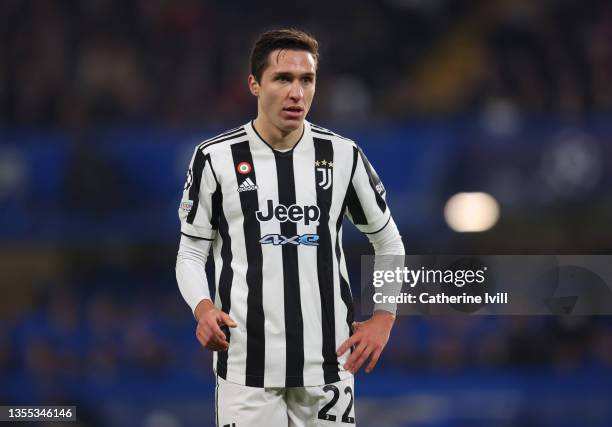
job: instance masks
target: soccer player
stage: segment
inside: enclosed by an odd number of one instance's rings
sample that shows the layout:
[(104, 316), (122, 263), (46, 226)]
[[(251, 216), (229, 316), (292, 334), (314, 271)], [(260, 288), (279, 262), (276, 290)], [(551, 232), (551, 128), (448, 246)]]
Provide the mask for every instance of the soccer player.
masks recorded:
[[(286, 29), (262, 33), (252, 48), (248, 89), (257, 98), (258, 116), (252, 121), (198, 144), (191, 161), (179, 211), (182, 235), (177, 260), (176, 273), (180, 291), (197, 318), (196, 337), (204, 347), (214, 352), (213, 363), (217, 380), (216, 393), (217, 425), (221, 427), (354, 425), (354, 375), (367, 361), (366, 372), (371, 372), (387, 342), (395, 317), (394, 310), (375, 310), (371, 318), (361, 323), (353, 323), (353, 305), (342, 245), (342, 221), (345, 214), (370, 240), (377, 255), (404, 255), (402, 241), (385, 201), (385, 189), (360, 148), (351, 140), (304, 120), (314, 98), (319, 57), (317, 40), (299, 30)], [(214, 260), (216, 294), (213, 302), (209, 293), (204, 266), (211, 246)]]

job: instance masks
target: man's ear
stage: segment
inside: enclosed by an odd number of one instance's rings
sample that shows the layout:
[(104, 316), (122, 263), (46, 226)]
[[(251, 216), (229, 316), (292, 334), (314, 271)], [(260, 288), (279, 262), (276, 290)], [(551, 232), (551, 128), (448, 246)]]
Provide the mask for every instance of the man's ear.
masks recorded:
[(255, 77), (255, 76), (251, 74), (251, 75), (248, 76), (248, 83), (249, 89), (252, 94), (257, 97), (259, 96), (260, 86)]

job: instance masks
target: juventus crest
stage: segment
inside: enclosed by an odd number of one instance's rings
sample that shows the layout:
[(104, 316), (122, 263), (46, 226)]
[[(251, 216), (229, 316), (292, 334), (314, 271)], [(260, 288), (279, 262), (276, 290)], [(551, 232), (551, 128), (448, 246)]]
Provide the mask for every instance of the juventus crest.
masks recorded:
[(326, 190), (331, 188), (333, 179), (333, 163), (325, 160), (318, 161), (318, 159), (315, 164), (317, 175), (317, 183), (322, 189)]

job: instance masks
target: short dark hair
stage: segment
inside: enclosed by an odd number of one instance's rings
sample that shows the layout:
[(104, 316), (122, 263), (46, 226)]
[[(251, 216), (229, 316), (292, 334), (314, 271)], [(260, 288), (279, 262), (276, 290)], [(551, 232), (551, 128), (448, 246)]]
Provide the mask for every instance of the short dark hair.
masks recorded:
[(283, 29), (267, 31), (260, 35), (255, 42), (251, 51), (250, 62), (251, 73), (259, 83), (263, 73), (269, 64), (268, 59), (271, 52), (278, 49), (296, 50), (307, 51), (313, 55), (317, 66), (319, 61), (318, 41), (311, 35), (298, 29), (289, 28)]

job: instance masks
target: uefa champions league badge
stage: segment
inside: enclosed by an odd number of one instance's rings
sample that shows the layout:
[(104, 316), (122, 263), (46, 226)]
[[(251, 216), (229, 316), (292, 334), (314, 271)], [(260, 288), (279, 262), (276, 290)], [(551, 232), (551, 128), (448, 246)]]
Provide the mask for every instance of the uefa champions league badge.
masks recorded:
[(181, 209), (186, 212), (190, 212), (193, 206), (193, 200), (186, 200), (188, 201), (183, 201), (180, 206)]

